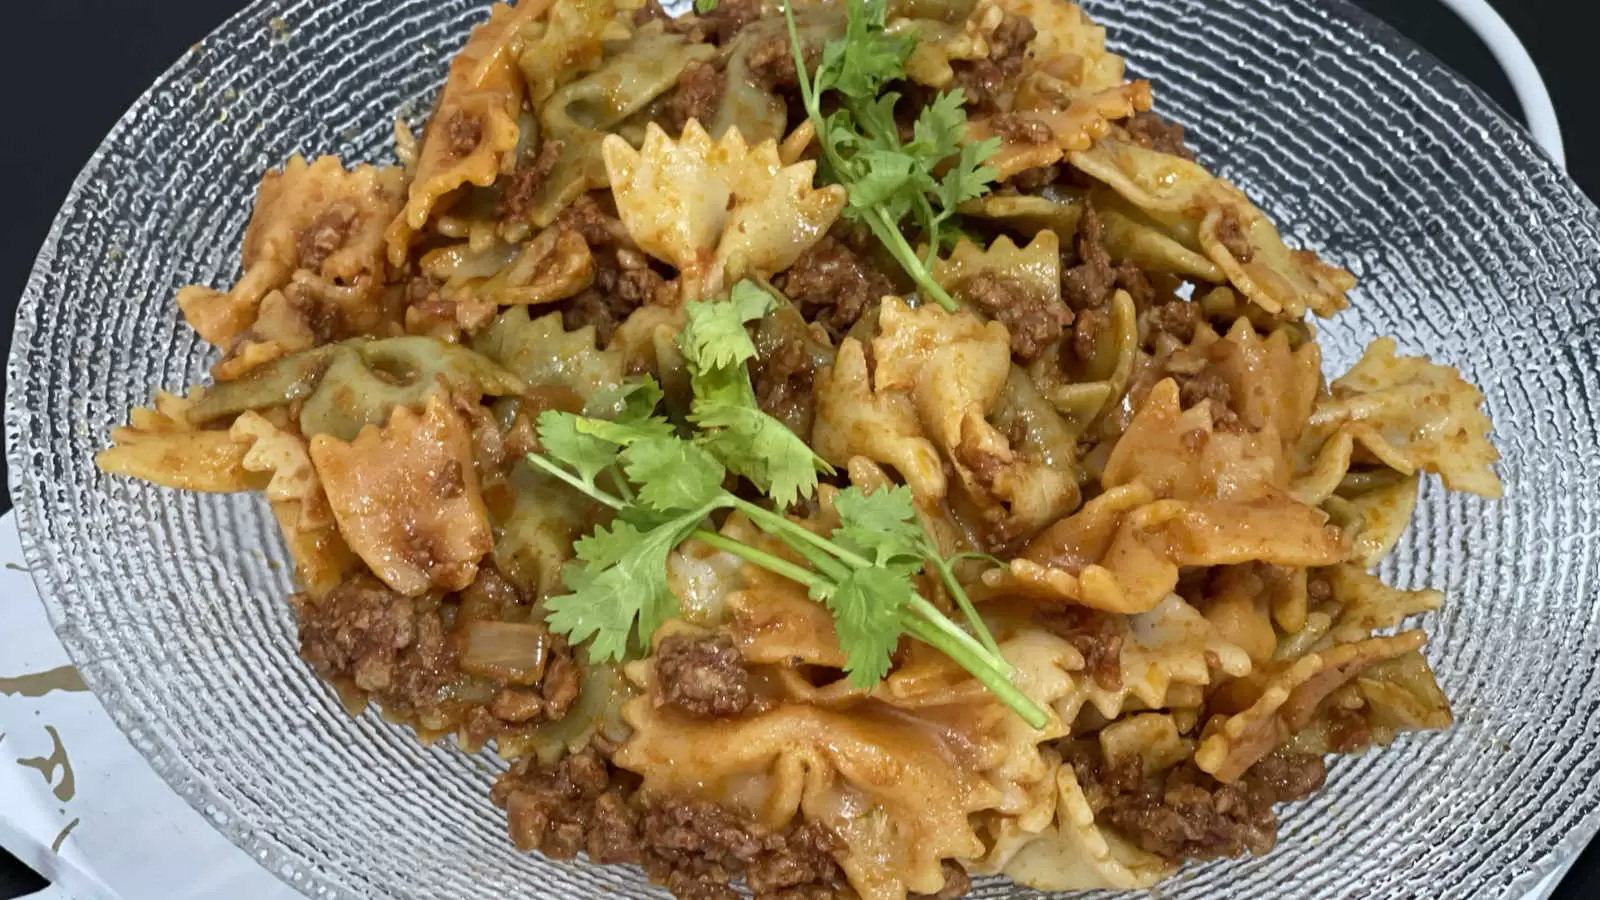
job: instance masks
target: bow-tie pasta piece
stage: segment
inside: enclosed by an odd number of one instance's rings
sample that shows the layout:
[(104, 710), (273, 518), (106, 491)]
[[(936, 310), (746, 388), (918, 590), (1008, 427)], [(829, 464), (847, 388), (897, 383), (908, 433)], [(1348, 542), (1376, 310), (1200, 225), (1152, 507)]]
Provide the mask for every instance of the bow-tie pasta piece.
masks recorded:
[(1346, 305), (1345, 293), (1355, 284), (1351, 274), (1321, 262), (1313, 253), (1287, 249), (1272, 222), (1236, 188), (1188, 160), (1115, 137), (1099, 139), (1092, 148), (1068, 154), (1073, 166), (1104, 184), (1154, 220), (1169, 223), (1169, 235), (1185, 247), (1204, 254), (1221, 269), (1236, 289), (1268, 312), (1297, 318), (1310, 311), (1327, 318)]
[(1071, 99), (1064, 107), (1021, 110), (968, 120), (964, 136), (965, 142), (974, 143), (998, 137), (1001, 141), (1000, 149), (984, 163), (995, 169), (999, 180), (1007, 180), (1024, 171), (1052, 165), (1077, 152), (1088, 150), (1112, 131), (1113, 123), (1149, 110), (1152, 104), (1150, 85), (1145, 81), (1135, 81)]
[(422, 415), (405, 406), (396, 407), (384, 428), (369, 424), (349, 442), (324, 434), (311, 440), (310, 453), (344, 538), (352, 548), (392, 590), (413, 597), (432, 589), (459, 590), (472, 583), (481, 559), (492, 550), (492, 535), (480, 490), (468, 425), (442, 395), (431, 394)]
[(287, 415), (277, 412), (278, 423), (253, 410), (241, 414), (229, 429), (232, 437), (250, 448), (242, 463), (247, 470), (271, 476), (264, 490), (296, 567), (296, 576), (305, 593), (313, 597), (323, 597), (361, 564), (338, 532), (329, 504), (310, 458), (308, 442), (287, 425)]
[[(684, 36), (664, 32), (659, 23), (641, 29), (594, 71), (557, 89), (540, 111), (541, 140), (557, 148), (552, 162), (529, 206), (526, 217), (535, 227), (546, 227), (583, 193), (609, 185), (602, 143), (628, 120), (674, 88), (684, 70), (692, 64), (709, 60), (716, 52), (710, 45), (691, 42)], [(643, 132), (619, 138), (632, 147), (644, 139)]]
[(279, 171), (269, 171), (262, 180), (242, 248), (243, 278), (226, 294), (201, 285), (181, 289), (177, 300), (187, 322), (208, 342), (224, 349), (226, 355), (214, 374), (223, 380), (239, 377), (257, 365), (309, 347), (317, 341), (355, 335), (378, 328), (384, 316), (380, 299), (386, 275), (383, 231), (399, 210), (404, 198), (404, 171), (363, 165), (347, 171), (335, 157), (322, 157), (310, 163), (296, 155)]
[(387, 234), (389, 262), (403, 268), (415, 238), (468, 187), (486, 188), (514, 170), (521, 132), (520, 119), (527, 88), (516, 61), (522, 26), (545, 13), (550, 0), (523, 0), (514, 9), (497, 3), (488, 21), (476, 27), (463, 50), (452, 61), (449, 74), (418, 151), (416, 170), (403, 211), (393, 219)]
[(197, 388), (186, 398), (158, 391), (152, 409), (136, 408), (130, 412), (129, 424), (111, 430), (112, 447), (95, 454), (95, 464), (104, 473), (130, 476), (171, 488), (216, 493), (235, 493), (263, 488), (268, 479), (243, 465), (251, 442), (235, 440), (228, 430), (201, 429), (189, 418), (189, 411), (205, 398), (205, 389)]
[(963, 238), (947, 258), (937, 261), (932, 269), (935, 279), (968, 307), (1005, 325), (1010, 336), (1013, 355), (1024, 364), (1040, 356), (1049, 345), (1060, 339), (1062, 332), (1072, 320), (1072, 312), (1061, 299), (1060, 250), (1056, 233), (1042, 229), (1027, 246), (1020, 248), (1007, 236), (1001, 234), (985, 250)]
[(507, 396), (521, 393), (524, 387), (521, 381), (482, 355), (455, 344), (420, 336), (372, 341), (354, 341), (336, 346), (318, 385), (302, 405), (299, 420), (301, 432), (309, 437), (325, 435), (349, 442), (366, 426), (385, 424), (395, 409), (404, 406), (420, 406), (431, 397), (451, 394), (474, 402), (484, 396)]
[(1313, 653), (1279, 665), (1276, 672), (1262, 671), (1251, 679), (1232, 682), (1211, 702), (1212, 720), (1207, 723), (1194, 758), (1199, 768), (1224, 783), (1234, 783), (1250, 768), (1311, 723), (1321, 703), (1336, 690), (1373, 665), (1412, 653), (1423, 647), (1427, 639), (1421, 631), (1409, 631), (1390, 637), (1375, 637)]
[(731, 130), (715, 143), (699, 123), (691, 120), (677, 142), (653, 124), (647, 129), (642, 149), (636, 150), (620, 137), (608, 136), (603, 145), (605, 162), (620, 215), (634, 241), (648, 254), (672, 264), (682, 275), (684, 297), (715, 295), (726, 284), (748, 275), (769, 276), (792, 265), (805, 250), (820, 240), (838, 217), (847, 197), (840, 186), (813, 187), (816, 164), (810, 161), (784, 166), (772, 140), (750, 147), (737, 130)]
[(1371, 344), (1359, 362), (1347, 374), (1330, 384), (1330, 395), (1318, 402), (1301, 445), (1314, 461), (1296, 485), (1298, 494), (1319, 499), (1331, 494), (1352, 463), (1357, 444), (1384, 466), (1406, 475), (1420, 470), (1439, 474), (1447, 488), (1493, 498), (1501, 496), (1502, 486), (1490, 466), (1500, 456), (1488, 439), (1491, 423), (1479, 409), (1485, 397), (1452, 367), (1439, 365), (1419, 356), (1397, 356), (1395, 341), (1382, 337)]

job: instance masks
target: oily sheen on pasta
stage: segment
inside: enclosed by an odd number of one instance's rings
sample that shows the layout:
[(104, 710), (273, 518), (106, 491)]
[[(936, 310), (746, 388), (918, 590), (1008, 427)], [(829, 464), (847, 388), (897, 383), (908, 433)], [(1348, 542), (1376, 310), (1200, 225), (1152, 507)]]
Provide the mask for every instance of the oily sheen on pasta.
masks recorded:
[(1448, 489), (1499, 496), (1483, 396), (1454, 370), (1378, 339), (1348, 373), (1325, 378), (1313, 320), (1346, 307), (1353, 276), (1285, 240), (1243, 191), (1209, 173), (1084, 13), (1066, 0), (802, 3), (724, 0), (674, 20), (650, 0), (528, 0), (494, 8), (460, 51), (424, 133), (398, 128), (400, 166), (295, 157), (263, 177), (236, 285), (184, 288), (176, 300), (188, 324), (221, 352), (209, 382), (134, 410), (96, 461), (103, 470), (182, 490), (265, 493), (297, 565), (300, 654), (355, 713), (371, 703), (424, 739), (493, 747), (512, 764), (491, 793), (519, 849), (639, 867), (683, 900), (730, 897), (741, 883), (758, 898), (957, 898), (984, 875), (1048, 890), (1149, 888), (1194, 861), (1271, 852), (1280, 808), (1323, 787), (1326, 754), (1363, 753), (1453, 721), (1415, 622), (1446, 598), (1387, 586), (1370, 573), (1401, 537), (1427, 473)]

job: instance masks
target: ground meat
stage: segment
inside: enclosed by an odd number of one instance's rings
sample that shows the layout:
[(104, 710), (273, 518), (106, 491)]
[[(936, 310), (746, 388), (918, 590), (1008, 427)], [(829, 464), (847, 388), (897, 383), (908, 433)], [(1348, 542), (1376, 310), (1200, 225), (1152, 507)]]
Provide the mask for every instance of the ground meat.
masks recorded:
[(540, 767), (534, 758), (523, 758), (498, 780), (491, 791), (491, 801), (507, 811), (511, 841), (521, 850), (541, 852), (553, 858), (570, 859), (583, 850), (596, 863), (639, 863), (643, 857), (638, 838), (638, 814), (629, 801), (633, 784), (589, 747), (548, 768)]
[(583, 667), (575, 658), (574, 652), (565, 639), (558, 635), (552, 635), (547, 657), (546, 670), (540, 682), (540, 694), (546, 716), (552, 720), (564, 717), (578, 698), (583, 678)]
[(1058, 181), (1061, 174), (1061, 167), (1056, 164), (1033, 167), (1020, 171), (1011, 177), (1007, 183), (1019, 191), (1025, 193), (1035, 192)]
[(1321, 756), (1278, 752), (1255, 764), (1237, 784), (1221, 784), (1188, 761), (1167, 772), (1146, 774), (1139, 756), (1109, 764), (1091, 742), (1074, 742), (1065, 752), (1099, 822), (1113, 828), (1144, 850), (1171, 860), (1219, 858), (1268, 853), (1275, 844), (1278, 823), (1273, 804), (1304, 799), (1321, 788), (1326, 774)]
[(955, 84), (963, 89), (966, 102), (980, 110), (991, 111), (999, 108), (998, 98), (1007, 90), (1009, 85), (1021, 72), (1027, 49), (1037, 32), (1030, 20), (1022, 16), (1006, 15), (989, 40), (990, 51), (986, 59), (953, 62)]
[(1105, 306), (1116, 284), (1116, 274), (1104, 244), (1101, 223), (1093, 204), (1087, 202), (1079, 221), (1076, 245), (1076, 264), (1062, 267), (1062, 286), (1063, 296), (1075, 311)]
[(947, 860), (942, 863), (942, 873), (945, 879), (943, 888), (935, 894), (911, 894), (909, 900), (955, 900), (966, 895), (971, 889), (971, 878), (963, 867), (953, 861)]
[(1181, 343), (1187, 344), (1193, 339), (1196, 329), (1202, 318), (1198, 304), (1183, 300), (1175, 300), (1150, 307), (1146, 319), (1149, 330), (1149, 342), (1154, 343), (1159, 335), (1168, 334)]
[(1109, 316), (1099, 308), (1081, 309), (1077, 314), (1071, 344), (1072, 352), (1079, 360), (1088, 361), (1094, 359), (1098, 353), (1101, 336), (1106, 334), (1110, 326)]
[(1145, 111), (1137, 113), (1124, 123), (1124, 128), (1135, 141), (1145, 147), (1160, 152), (1174, 155), (1190, 160), (1194, 160), (1194, 155), (1184, 143), (1184, 126), (1167, 122), (1154, 113)]
[(592, 194), (583, 194), (573, 201), (555, 220), (554, 225), (577, 232), (593, 250), (608, 246), (614, 242), (616, 236), (612, 226), (614, 218), (606, 212)]
[(1273, 803), (1295, 802), (1307, 799), (1323, 788), (1326, 777), (1326, 763), (1320, 756), (1314, 754), (1292, 753), (1284, 751), (1268, 755), (1253, 765), (1246, 773), (1245, 780), (1266, 799)]
[(1098, 685), (1108, 691), (1120, 690), (1123, 682), (1121, 655), (1125, 637), (1118, 617), (1096, 610), (1079, 606), (1066, 606), (1037, 612), (1036, 618), (1044, 628), (1066, 640), (1084, 657), (1086, 670)]
[(696, 22), (707, 38), (720, 45), (724, 45), (731, 41), (743, 28), (761, 17), (761, 0), (719, 0), (714, 10), (708, 13), (697, 15)]
[(349, 203), (339, 202), (320, 213), (299, 235), (297, 246), (300, 268), (318, 273), (326, 260), (343, 247), (358, 217), (357, 210)]
[(665, 638), (655, 652), (655, 669), (660, 697), (663, 702), (697, 718), (726, 718), (741, 715), (752, 701), (750, 677), (740, 653), (727, 635), (719, 635), (694, 639), (679, 634)]
[(820, 321), (836, 339), (850, 328), (866, 308), (886, 295), (895, 293), (894, 287), (887, 277), (864, 261), (842, 242), (828, 235), (807, 250), (781, 279), (780, 288), (797, 305), (808, 320)]
[(461, 110), (456, 110), (446, 124), (447, 147), (451, 156), (457, 158), (465, 157), (475, 151), (481, 142), (483, 134), (483, 127), (481, 121)]
[(724, 88), (724, 79), (713, 64), (701, 61), (692, 61), (683, 70), (678, 78), (676, 90), (666, 99), (664, 124), (672, 135), (680, 134), (689, 120), (693, 118), (709, 129), (720, 102)]
[(1005, 142), (1019, 144), (1043, 144), (1054, 140), (1054, 134), (1050, 127), (1042, 121), (1015, 114), (1006, 113), (993, 117), (991, 124), (997, 135)]
[[(774, 36), (760, 40), (751, 47), (746, 58), (746, 63), (753, 76), (756, 85), (770, 92), (798, 88), (799, 81), (791, 44), (786, 36)], [(822, 55), (822, 45), (814, 40), (804, 44), (802, 49), (808, 75), (814, 74)]]
[(1225, 377), (1208, 367), (1193, 376), (1178, 378), (1180, 389), (1180, 402), (1185, 407), (1193, 407), (1204, 401), (1209, 401), (1213, 422), (1219, 429), (1232, 430), (1238, 424), (1238, 417), (1231, 406), (1231, 386)]
[(1114, 270), (1116, 288), (1128, 292), (1136, 310), (1148, 309), (1153, 303), (1156, 296), (1155, 287), (1146, 273), (1134, 264), (1126, 261), (1117, 264)]
[(635, 250), (617, 246), (613, 226), (615, 219), (606, 213), (590, 195), (583, 195), (557, 218), (556, 224), (579, 233), (592, 248), (596, 278), (591, 286), (561, 306), (564, 328), (571, 330), (592, 326), (596, 329), (596, 340), (602, 348), (609, 343), (616, 329), (634, 310), (647, 303), (663, 304), (672, 302), (674, 289), (667, 278), (652, 268), (647, 257)]
[(1056, 296), (1046, 296), (1031, 290), (1020, 280), (1010, 275), (982, 272), (963, 281), (960, 293), (988, 315), (1004, 324), (1010, 333), (1012, 353), (1022, 362), (1031, 361), (1060, 337), (1063, 331), (1074, 319), (1073, 312)]
[(835, 860), (844, 846), (831, 831), (813, 822), (777, 834), (741, 814), (701, 799), (646, 802), (640, 832), (648, 850), (644, 867), (656, 880), (663, 881), (681, 898), (738, 896), (726, 888), (731, 874), (743, 873), (755, 898), (777, 900), (799, 890), (802, 896), (847, 897), (844, 877)]
[(1254, 249), (1246, 237), (1236, 208), (1223, 205), (1217, 227), (1217, 237), (1219, 241), (1239, 263), (1252, 262)]
[(563, 327), (570, 331), (592, 326), (595, 330), (597, 345), (603, 348), (609, 344), (617, 327), (638, 306), (628, 302), (616, 294), (610, 294), (591, 287), (570, 300), (562, 307)]
[(613, 292), (626, 303), (635, 307), (646, 304), (671, 305), (674, 290), (666, 278), (651, 267), (648, 258), (640, 252), (626, 248), (620, 248), (615, 252), (616, 265), (615, 269), (603, 269), (597, 273), (596, 282), (602, 290)]
[(763, 411), (785, 423), (795, 434), (810, 435), (814, 414), (813, 386), (816, 370), (816, 358), (803, 339), (787, 336), (769, 346), (758, 345), (759, 354), (749, 365), (758, 404)]
[(531, 211), (542, 186), (559, 159), (563, 143), (558, 140), (546, 140), (534, 158), (522, 160), (497, 204), (497, 214), (501, 219), (516, 220), (525, 220)]
[(678, 21), (663, 8), (657, 0), (647, 0), (634, 14), (634, 28), (640, 28), (654, 21), (661, 21), (670, 24)]
[(584, 850), (595, 862), (642, 864), (651, 877), (683, 900), (737, 897), (728, 883), (742, 875), (758, 900), (789, 900), (851, 897), (836, 859), (845, 849), (834, 833), (814, 822), (775, 832), (736, 811), (702, 799), (643, 797), (636, 792), (637, 778), (612, 766), (591, 747), (547, 768), (528, 758), (518, 763), (495, 784), (490, 798), (507, 811), (513, 843), (522, 850), (537, 850), (555, 858), (570, 858)]
[[(487, 703), (451, 699), (451, 686), (473, 677), (461, 671), (456, 633), (447, 626), (446, 603), (459, 607), (459, 600), (442, 601), (432, 597), (408, 598), (393, 591), (367, 572), (347, 579), (320, 599), (299, 593), (292, 598), (299, 622), (302, 656), (325, 681), (363, 691), (393, 717), (415, 721), (426, 719), (430, 728), (456, 729), (475, 746), (520, 725), (563, 715), (575, 701), (582, 670), (565, 641), (555, 641), (549, 649), (544, 676), (537, 689), (510, 685), (494, 679), (476, 680), (489, 690)], [(490, 568), (479, 579), (499, 579)]]
[[(417, 601), (394, 592), (374, 577), (363, 574), (344, 581), (319, 601), (298, 594), (295, 602), (300, 624), (301, 655), (324, 680), (349, 683), (361, 690), (406, 700), (415, 709), (436, 694), (453, 659), (445, 651), (442, 627), (436, 615), (430, 616), (424, 605), (429, 601)], [(417, 662), (433, 662), (433, 666), (409, 664)], [(419, 646), (424, 641), (432, 646)]]

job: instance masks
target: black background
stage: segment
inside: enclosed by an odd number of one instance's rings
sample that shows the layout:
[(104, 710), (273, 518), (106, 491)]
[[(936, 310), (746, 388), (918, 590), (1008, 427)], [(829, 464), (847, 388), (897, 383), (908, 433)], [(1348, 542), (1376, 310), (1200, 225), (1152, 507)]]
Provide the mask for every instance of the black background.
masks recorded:
[[(4, 138), (0, 138), (0, 167), (11, 191), (0, 224), (0, 317), (10, 322), (35, 255), (70, 184), (107, 131), (162, 70), (244, 3), (238, 0), (13, 0), (6, 4), (6, 36), (0, 39), (0, 84), (8, 85), (10, 112)], [(1597, 130), (1592, 119), (1595, 70), (1593, 31), (1586, 27), (1588, 0), (1493, 0), (1539, 65), (1563, 123), (1570, 172), (1591, 197), (1600, 196), (1600, 152), (1594, 149)], [(1485, 90), (1515, 116), (1520, 112), (1511, 90), (1481, 42), (1435, 0), (1358, 0), (1364, 7), (1408, 35)], [(1600, 847), (1588, 851), (1556, 895), (1562, 900), (1600, 896)], [(43, 886), (43, 882), (0, 851), (0, 897), (20, 896)]]

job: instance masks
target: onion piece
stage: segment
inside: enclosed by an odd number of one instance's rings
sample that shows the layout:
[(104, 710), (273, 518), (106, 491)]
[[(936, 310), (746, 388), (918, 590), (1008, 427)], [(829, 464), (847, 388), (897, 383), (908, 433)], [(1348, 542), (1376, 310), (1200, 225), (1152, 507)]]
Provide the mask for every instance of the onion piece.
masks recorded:
[(541, 680), (545, 671), (551, 639), (548, 631), (544, 625), (488, 621), (475, 621), (467, 624), (462, 637), (461, 669), (467, 673), (516, 685), (534, 685)]

